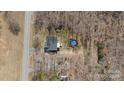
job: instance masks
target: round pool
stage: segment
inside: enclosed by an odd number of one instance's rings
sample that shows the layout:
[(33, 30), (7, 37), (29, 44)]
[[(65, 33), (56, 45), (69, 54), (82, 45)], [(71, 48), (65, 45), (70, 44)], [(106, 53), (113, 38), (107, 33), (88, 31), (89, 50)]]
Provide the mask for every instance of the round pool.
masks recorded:
[(76, 41), (78, 40), (72, 39), (69, 40), (69, 45), (73, 47), (77, 46), (78, 42)]

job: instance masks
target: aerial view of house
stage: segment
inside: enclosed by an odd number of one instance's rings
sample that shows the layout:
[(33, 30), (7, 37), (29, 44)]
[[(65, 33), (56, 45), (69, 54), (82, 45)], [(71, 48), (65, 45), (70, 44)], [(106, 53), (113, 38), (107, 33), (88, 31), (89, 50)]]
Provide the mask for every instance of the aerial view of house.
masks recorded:
[(39, 12), (34, 12), (32, 17), (33, 21), (32, 27), (31, 42), (30, 46), (32, 50), (31, 49), (30, 60), (30, 65), (31, 69), (33, 69), (29, 74), (30, 80), (54, 80), (60, 81), (67, 80), (86, 80), (84, 81), (91, 80), (99, 80), (103, 81), (118, 80), (124, 80), (124, 63), (123, 65), (124, 57), (124, 22), (124, 12), (118, 11), (99, 11), (95, 12), (86, 11), (88, 12), (78, 11), (75, 12), (71, 11), (44, 11)]
[(19, 12), (13, 11), (9, 12), (0, 12), (0, 80), (21, 80), (28, 81), (26, 80), (37, 81), (105, 81), (124, 80), (124, 12), (120, 11), (37, 11), (31, 11)]

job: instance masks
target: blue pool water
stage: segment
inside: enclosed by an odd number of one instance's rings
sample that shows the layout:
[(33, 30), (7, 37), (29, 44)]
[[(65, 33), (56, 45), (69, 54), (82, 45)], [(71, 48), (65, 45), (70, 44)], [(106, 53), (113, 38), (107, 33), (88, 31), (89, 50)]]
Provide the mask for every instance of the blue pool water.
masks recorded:
[(78, 42), (77, 44), (77, 40), (73, 39), (70, 39), (69, 42), (70, 45), (74, 47), (75, 46), (77, 46)]

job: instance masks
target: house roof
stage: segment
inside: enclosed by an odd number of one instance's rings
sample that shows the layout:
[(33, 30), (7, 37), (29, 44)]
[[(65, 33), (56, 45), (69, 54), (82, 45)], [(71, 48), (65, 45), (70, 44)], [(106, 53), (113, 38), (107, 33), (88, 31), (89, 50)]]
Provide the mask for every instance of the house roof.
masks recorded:
[(51, 36), (47, 36), (46, 41), (46, 47), (48, 48), (47, 51), (57, 51), (57, 37)]

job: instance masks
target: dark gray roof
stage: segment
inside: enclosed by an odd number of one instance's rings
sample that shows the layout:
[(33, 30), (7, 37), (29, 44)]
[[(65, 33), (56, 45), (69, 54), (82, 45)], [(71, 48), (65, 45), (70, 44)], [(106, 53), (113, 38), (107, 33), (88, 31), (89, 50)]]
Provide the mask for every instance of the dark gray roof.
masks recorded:
[(47, 51), (57, 51), (57, 37), (51, 36), (47, 36), (46, 41), (46, 45), (44, 45), (48, 48)]

